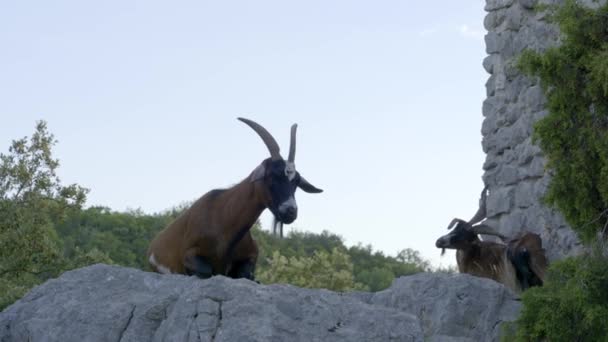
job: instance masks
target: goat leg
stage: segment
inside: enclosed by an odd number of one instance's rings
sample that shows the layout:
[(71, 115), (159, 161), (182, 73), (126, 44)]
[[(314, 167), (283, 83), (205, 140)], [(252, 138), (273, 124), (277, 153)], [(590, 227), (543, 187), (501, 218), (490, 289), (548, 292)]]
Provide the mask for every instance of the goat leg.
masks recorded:
[(191, 252), (189, 254), (187, 251), (184, 261), (185, 270), (187, 275), (193, 275), (203, 279), (210, 278), (213, 274), (213, 270), (211, 264), (203, 257), (199, 255), (196, 255)]
[(237, 261), (233, 262), (233, 265), (228, 275), (229, 277), (234, 278), (243, 278), (255, 281), (255, 275), (254, 277), (255, 267), (255, 262), (250, 259), (245, 259), (247, 260)]

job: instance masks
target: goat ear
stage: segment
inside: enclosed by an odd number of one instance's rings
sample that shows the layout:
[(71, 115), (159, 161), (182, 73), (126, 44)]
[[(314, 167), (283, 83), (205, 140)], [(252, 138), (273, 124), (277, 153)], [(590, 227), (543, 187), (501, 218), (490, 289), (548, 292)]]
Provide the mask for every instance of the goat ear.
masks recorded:
[(315, 186), (309, 183), (306, 179), (301, 176), (300, 175), (300, 180), (298, 186), (299, 188), (308, 193), (320, 193), (324, 191), (321, 189), (316, 188)]
[(261, 180), (265, 177), (266, 169), (266, 168), (263, 162), (251, 173), (250, 178), (250, 182), (255, 182), (259, 180)]

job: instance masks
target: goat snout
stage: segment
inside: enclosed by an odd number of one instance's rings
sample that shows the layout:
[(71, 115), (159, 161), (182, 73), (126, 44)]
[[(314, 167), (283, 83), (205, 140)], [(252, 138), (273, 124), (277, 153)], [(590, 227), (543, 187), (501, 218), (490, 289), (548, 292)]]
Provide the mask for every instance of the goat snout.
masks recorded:
[(282, 222), (288, 224), (294, 222), (297, 217), (297, 207), (288, 207), (283, 210), (280, 210), (280, 217)]
[(447, 238), (441, 237), (443, 238), (439, 238), (436, 242), (436, 247), (439, 248), (445, 248), (449, 245), (448, 241), (449, 242)]
[(298, 210), (297, 205), (294, 199), (292, 198), (291, 198), (280, 205), (278, 209), (280, 218), (281, 221), (288, 224), (294, 221), (297, 217)]

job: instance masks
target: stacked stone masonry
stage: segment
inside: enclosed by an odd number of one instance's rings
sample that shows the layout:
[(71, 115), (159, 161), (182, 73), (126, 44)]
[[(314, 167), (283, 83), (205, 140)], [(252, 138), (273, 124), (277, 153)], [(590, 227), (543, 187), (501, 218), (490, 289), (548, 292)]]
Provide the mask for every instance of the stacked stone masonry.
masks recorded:
[[(487, 56), (483, 62), (483, 66), (490, 76), (486, 84), (487, 98), (483, 104), (482, 147), (487, 156), (483, 167), (484, 171), (483, 180), (490, 190), (487, 205), (489, 223), (508, 237), (525, 230), (540, 233), (550, 261), (582, 252), (582, 246), (576, 235), (569, 227), (560, 213), (544, 205), (541, 200), (547, 189), (551, 176), (540, 148), (532, 143), (533, 124), (548, 113), (545, 107), (545, 97), (537, 79), (522, 75), (515, 65), (518, 56), (525, 49), (542, 51), (559, 43), (559, 29), (547, 21), (547, 14), (535, 10), (536, 4), (560, 4), (565, 0), (486, 0), (485, 9), (488, 13), (483, 23), (488, 32), (485, 38)], [(590, 6), (598, 6), (592, 0), (581, 1)]]

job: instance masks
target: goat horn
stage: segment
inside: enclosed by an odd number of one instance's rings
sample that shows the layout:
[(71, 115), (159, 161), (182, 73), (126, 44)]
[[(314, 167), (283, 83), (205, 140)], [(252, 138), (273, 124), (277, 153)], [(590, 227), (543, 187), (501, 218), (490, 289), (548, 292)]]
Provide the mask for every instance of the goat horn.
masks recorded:
[(479, 204), (479, 208), (475, 215), (467, 222), (472, 225), (479, 222), (483, 221), (486, 217), (487, 216), (486, 209), (486, 203), (488, 186), (486, 185), (483, 189), (480, 196)]
[(299, 188), (308, 193), (319, 193), (323, 192), (323, 190), (315, 187), (315, 186), (310, 183), (305, 179), (301, 176), (300, 177), (300, 181), (298, 185)]
[(506, 237), (503, 235), (497, 232), (491, 227), (485, 224), (481, 224), (472, 227), (472, 231), (476, 234), (491, 235), (499, 237), (501, 240), (506, 241)]
[(242, 121), (253, 129), (260, 137), (263, 141), (267, 147), (271, 155), (273, 161), (277, 160), (281, 160), (282, 158), (280, 154), (280, 150), (279, 146), (276, 141), (270, 133), (263, 127), (257, 123), (251, 120), (239, 117), (238, 120)]
[(458, 218), (454, 218), (450, 223), (447, 228), (449, 230), (453, 228), (456, 223), (462, 222), (467, 223), (463, 220)]
[(295, 161), (296, 143), (296, 138), (297, 124), (293, 124), (291, 127), (291, 137), (289, 151), (288, 161), (292, 163)]

